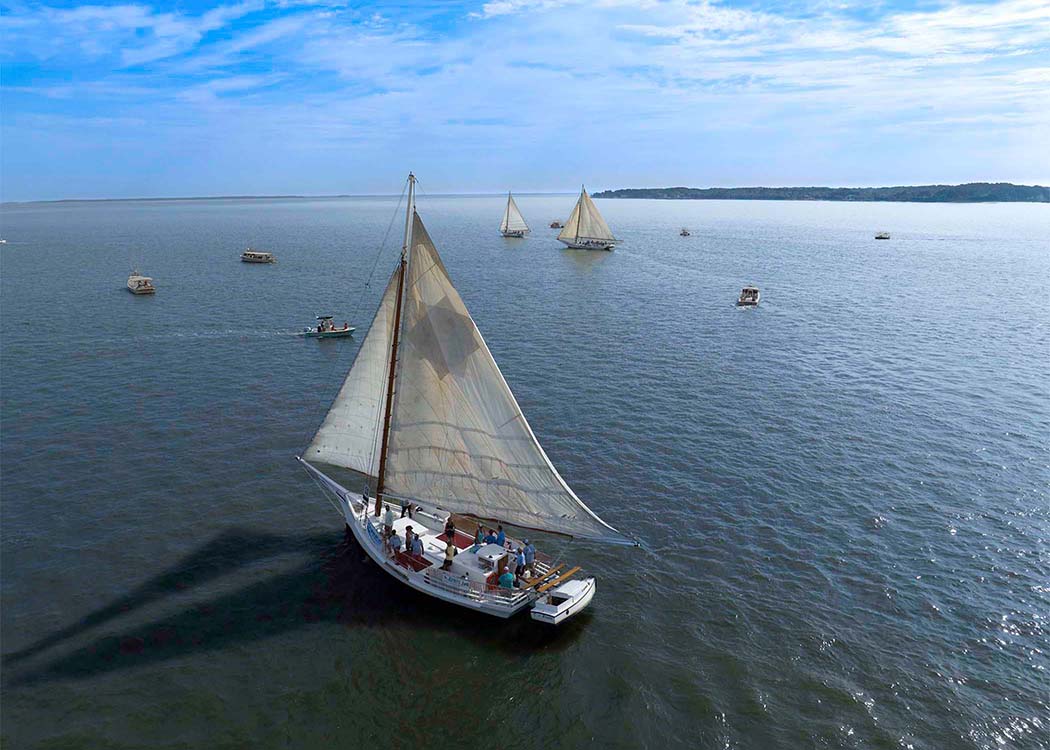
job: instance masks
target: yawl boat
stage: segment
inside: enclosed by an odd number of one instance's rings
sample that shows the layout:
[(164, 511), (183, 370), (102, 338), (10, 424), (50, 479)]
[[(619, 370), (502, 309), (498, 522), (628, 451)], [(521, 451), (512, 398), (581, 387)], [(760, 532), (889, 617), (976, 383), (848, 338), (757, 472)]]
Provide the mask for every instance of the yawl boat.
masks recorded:
[(568, 220), (557, 237), (562, 242), (571, 248), (609, 250), (619, 241), (612, 234), (610, 229), (585, 189), (582, 187), (580, 196)]
[(530, 231), (528, 226), (510, 193), (509, 192), (506, 207), (503, 218), (500, 225), (501, 236), (508, 237), (521, 238)]
[[(574, 577), (581, 569), (559, 565), (538, 551), (530, 571), (513, 588), (496, 584), (512, 552), (505, 544), (475, 544), (474, 531), (484, 522), (615, 544), (634, 544), (592, 512), (571, 490), (542, 450), (454, 285), (414, 206), (414, 176), (410, 174), (404, 239), (400, 262), (388, 281), (376, 315), (332, 407), (300, 461), (324, 493), (337, 507), (360, 546), (382, 570), (420, 593), (504, 619), (528, 609), (535, 620), (556, 625), (583, 610), (595, 595), (596, 579)], [(367, 479), (362, 493), (347, 489), (313, 463), (332, 465), (362, 473)], [(401, 552), (400, 545), (410, 527), (422, 544)], [(528, 545), (509, 538), (510, 548)]]

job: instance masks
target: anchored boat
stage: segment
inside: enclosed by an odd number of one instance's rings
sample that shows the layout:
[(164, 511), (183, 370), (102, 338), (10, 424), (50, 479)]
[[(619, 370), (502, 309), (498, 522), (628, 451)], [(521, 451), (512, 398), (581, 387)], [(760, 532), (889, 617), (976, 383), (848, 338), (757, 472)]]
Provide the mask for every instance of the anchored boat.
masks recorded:
[(604, 250), (611, 250), (614, 245), (619, 242), (612, 234), (610, 229), (585, 189), (581, 187), (581, 194), (568, 220), (557, 237), (562, 242), (570, 248)]
[(127, 283), (127, 287), (130, 292), (136, 295), (146, 295), (155, 293), (155, 289), (152, 278), (142, 275), (137, 270), (130, 273)]
[(276, 258), (272, 253), (266, 252), (256, 251), (249, 247), (248, 249), (241, 254), (240, 258), (242, 262), (251, 263), (271, 264), (276, 262)]
[(748, 307), (753, 307), (758, 305), (760, 300), (760, 290), (755, 287), (744, 287), (742, 290), (737, 302), (737, 306)]
[(505, 237), (521, 238), (530, 232), (529, 228), (521, 213), (511, 195), (508, 191), (508, 197), (506, 207), (500, 227), (501, 234)]
[[(596, 592), (594, 577), (579, 577), (580, 567), (557, 564), (525, 541), (506, 537), (500, 525), (616, 544), (635, 544), (599, 518), (574, 494), (544, 453), (454, 285), (414, 206), (414, 175), (409, 175), (404, 242), (400, 261), (391, 275), (372, 323), (331, 409), (300, 461), (325, 495), (338, 507), (357, 542), (385, 573), (424, 594), (485, 614), (507, 618), (529, 609), (534, 620), (555, 625), (585, 609)], [(363, 491), (348, 490), (314, 463), (350, 469), (366, 477)], [(482, 535), (481, 525), (500, 529), (501, 536)], [(518, 547), (527, 565), (520, 567)]]

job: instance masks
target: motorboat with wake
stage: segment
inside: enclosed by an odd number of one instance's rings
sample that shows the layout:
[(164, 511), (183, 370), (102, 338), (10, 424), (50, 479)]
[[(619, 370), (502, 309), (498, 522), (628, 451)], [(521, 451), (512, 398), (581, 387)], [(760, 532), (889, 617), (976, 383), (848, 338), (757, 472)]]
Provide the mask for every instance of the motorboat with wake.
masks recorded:
[(500, 226), (500, 231), (503, 237), (512, 238), (522, 238), (531, 231), (527, 224), (510, 193), (509, 192), (505, 211)]
[(307, 337), (318, 338), (343, 338), (350, 337), (356, 329), (345, 322), (342, 328), (335, 326), (332, 315), (317, 316), (318, 322), (316, 326), (304, 329), (303, 335)]
[(581, 188), (581, 194), (568, 220), (556, 238), (570, 248), (578, 249), (609, 250), (620, 241), (616, 239), (585, 188)]
[[(544, 453), (454, 284), (413, 203), (415, 176), (409, 175), (404, 239), (400, 259), (385, 288), (377, 312), (336, 399), (300, 461), (320, 489), (338, 509), (355, 540), (384, 573), (423, 594), (481, 613), (505, 619), (527, 611), (535, 621), (558, 625), (586, 608), (596, 593), (596, 578), (580, 576), (580, 566), (567, 567), (529, 545), (528, 540), (502, 533), (502, 526), (612, 544), (636, 544), (598, 517), (573, 492)], [(361, 489), (350, 490), (331, 475), (330, 465), (364, 476)], [(501, 535), (482, 535), (481, 526), (500, 529)], [(532, 564), (518, 565), (520, 547), (524, 561)]]

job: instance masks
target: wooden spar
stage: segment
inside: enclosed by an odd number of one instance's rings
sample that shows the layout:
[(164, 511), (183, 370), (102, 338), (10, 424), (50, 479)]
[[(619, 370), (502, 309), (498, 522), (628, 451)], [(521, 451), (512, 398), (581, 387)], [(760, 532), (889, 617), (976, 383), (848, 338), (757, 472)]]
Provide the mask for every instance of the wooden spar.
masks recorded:
[(389, 369), (387, 393), (381, 449), (376, 491), (375, 516), (380, 516), (382, 511), (382, 498), (385, 487), (385, 469), (388, 452), (389, 433), (392, 411), (401, 317), (404, 279), (406, 271), (409, 237), (411, 230), (411, 219), (414, 212), (413, 200), (415, 176), (409, 173), (409, 190), (404, 241), (401, 255)]

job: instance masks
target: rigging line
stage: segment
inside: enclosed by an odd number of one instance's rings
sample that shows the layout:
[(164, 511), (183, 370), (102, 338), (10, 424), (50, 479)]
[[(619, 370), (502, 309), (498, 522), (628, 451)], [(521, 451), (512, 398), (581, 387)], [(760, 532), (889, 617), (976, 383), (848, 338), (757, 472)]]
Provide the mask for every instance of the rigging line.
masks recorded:
[[(402, 190), (385, 232), (374, 255), (370, 272), (366, 278), (366, 282), (352, 310), (351, 320), (357, 323), (357, 318), (367, 296), (365, 292), (370, 288), (380, 259), (385, 249), (394, 221), (397, 217), (404, 198), (407, 184)], [(317, 424), (319, 429), (332, 406), (345, 380), (345, 372), (344, 377), (339, 379), (339, 387), (334, 394), (327, 396), (325, 389), (315, 388), (316, 398), (314, 402), (318, 411), (327, 405), (320, 420)], [(342, 357), (333, 357), (328, 363), (322, 382), (329, 382), (336, 367), (343, 367), (346, 360)], [(351, 362), (355, 360), (359, 351), (368, 332), (364, 330), (361, 342), (355, 350)], [(303, 408), (309, 408), (305, 401)], [(312, 442), (313, 435), (309, 438)]]

